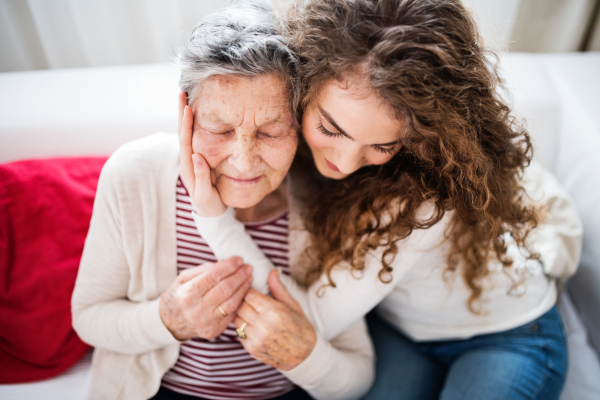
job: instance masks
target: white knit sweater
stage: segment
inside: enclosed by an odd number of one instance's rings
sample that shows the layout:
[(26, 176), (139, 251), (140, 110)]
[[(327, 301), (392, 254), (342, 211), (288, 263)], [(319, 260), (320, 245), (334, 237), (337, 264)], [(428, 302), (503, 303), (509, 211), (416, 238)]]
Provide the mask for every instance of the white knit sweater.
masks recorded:
[[(580, 258), (582, 233), (582, 226), (571, 199), (550, 173), (534, 162), (526, 169), (523, 184), (530, 200), (547, 208), (547, 218), (529, 235), (530, 249), (541, 254), (541, 262), (526, 259), (525, 252), (508, 237), (508, 254), (514, 261), (514, 272), (510, 276), (496, 259), (487, 266), (492, 271), (484, 283), (482, 311), (479, 315), (470, 312), (466, 306), (470, 291), (463, 280), (459, 270), (451, 281), (444, 277), (450, 243), (443, 238), (454, 213), (448, 212), (442, 220), (430, 229), (414, 231), (407, 239), (398, 242), (399, 250), (392, 264), (393, 270), (391, 283), (383, 284), (377, 276), (381, 268), (381, 249), (367, 255), (365, 269), (361, 279), (357, 279), (341, 266), (330, 274), (337, 287), (327, 287), (327, 280), (325, 276), (310, 288), (307, 295), (294, 291), (293, 282), (285, 282), (296, 298), (300, 301), (319, 332), (325, 338), (333, 338), (378, 304), (378, 313), (391, 324), (416, 341), (462, 339), (481, 334), (504, 331), (526, 323), (542, 315), (554, 305), (557, 298), (556, 279), (570, 276), (575, 272)], [(243, 224), (235, 220), (233, 212), (227, 212), (219, 217), (205, 218), (194, 215), (198, 229), (219, 259), (237, 255), (258, 269), (263, 270), (272, 268), (269, 261), (245, 232)], [(524, 273), (526, 277), (524, 285), (513, 287), (513, 282), (519, 282)], [(428, 214), (426, 205), (421, 211), (424, 216)], [(317, 291), (324, 286), (324, 291), (320, 297)]]
[[(176, 197), (175, 187), (179, 172), (179, 154), (177, 137), (173, 134), (156, 134), (124, 146), (115, 152), (107, 162), (101, 173), (91, 222), (72, 299), (73, 326), (83, 340), (96, 347), (92, 364), (92, 399), (146, 399), (153, 396), (159, 387), (162, 376), (174, 365), (178, 357), (180, 344), (162, 323), (158, 309), (158, 298), (177, 277), (176, 256), (177, 252), (175, 211)], [(371, 385), (374, 374), (374, 361), (373, 350), (363, 318), (355, 318), (333, 338), (325, 339), (318, 334), (315, 347), (307, 359), (295, 368), (282, 373), (317, 399), (344, 399), (361, 397)], [(290, 265), (297, 265), (296, 259), (303, 249), (296, 244), (302, 243), (299, 210), (290, 201)]]

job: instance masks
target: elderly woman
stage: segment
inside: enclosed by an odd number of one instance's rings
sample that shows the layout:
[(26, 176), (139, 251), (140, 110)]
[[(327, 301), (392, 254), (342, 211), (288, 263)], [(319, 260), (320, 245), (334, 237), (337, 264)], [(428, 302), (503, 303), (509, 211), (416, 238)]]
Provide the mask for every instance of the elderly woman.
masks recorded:
[[(266, 364), (251, 357), (238, 341), (246, 335), (242, 327), (236, 331), (232, 324), (237, 309), (252, 283), (253, 269), (234, 256), (218, 262), (194, 227), (191, 217), (192, 201), (179, 175), (180, 151), (176, 135), (157, 134), (121, 147), (108, 161), (101, 174), (90, 227), (73, 296), (73, 325), (82, 339), (94, 346), (92, 399), (198, 398), (217, 399), (309, 398), (299, 385), (316, 398), (357, 398), (367, 390), (374, 376), (372, 347), (362, 319), (328, 342), (319, 337), (300, 308), (273, 274), (268, 283), (274, 298), (264, 296), (266, 273), (255, 277), (256, 289), (246, 300), (265, 312), (257, 317), (265, 328), (278, 335), (261, 345), (273, 356)], [(295, 253), (293, 232), (287, 227), (299, 218), (289, 209), (285, 176), (293, 161), (298, 141), (294, 107), (297, 89), (295, 60), (283, 38), (277, 35), (266, 8), (239, 2), (206, 18), (195, 29), (178, 58), (182, 67), (181, 85), (191, 101), (185, 115), (195, 115), (192, 149), (181, 149), (202, 155), (210, 168), (211, 178), (225, 205), (234, 208), (236, 218), (244, 222), (258, 245), (268, 254), (275, 266), (285, 274)]]

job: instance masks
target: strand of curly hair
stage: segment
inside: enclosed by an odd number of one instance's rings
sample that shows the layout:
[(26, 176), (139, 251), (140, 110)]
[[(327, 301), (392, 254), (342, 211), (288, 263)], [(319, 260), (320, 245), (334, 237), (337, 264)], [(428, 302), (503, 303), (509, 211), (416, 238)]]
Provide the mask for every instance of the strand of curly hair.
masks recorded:
[[(487, 266), (490, 259), (495, 256), (507, 271), (513, 262), (506, 254), (505, 234), (510, 234), (517, 245), (525, 247), (528, 234), (538, 224), (539, 212), (525, 201), (526, 194), (520, 183), (524, 168), (531, 162), (532, 150), (529, 134), (510, 114), (510, 110), (497, 93), (501, 83), (492, 57), (482, 49), (474, 21), (459, 0), (299, 0), (286, 9), (284, 29), (301, 56), (302, 98), (300, 114), (316, 100), (323, 85), (333, 79), (343, 83), (348, 76), (361, 76), (407, 126), (401, 137), (402, 148), (387, 164), (363, 168), (341, 181), (318, 179), (304, 218), (313, 236), (318, 263), (306, 276), (306, 284), (313, 282), (323, 273), (327, 274), (330, 285), (335, 286), (329, 273), (333, 267), (346, 260), (354, 272), (364, 269), (365, 254), (377, 248), (384, 246), (380, 278), (384, 283), (391, 280), (392, 262), (398, 251), (398, 241), (407, 237), (416, 229), (427, 229), (436, 224), (450, 211), (454, 216), (445, 237), (451, 242), (446, 273), (459, 270), (471, 293), (467, 305), (471, 312), (481, 313), (482, 282), (489, 272)], [(433, 205), (433, 213), (424, 221), (418, 211), (428, 204)], [(513, 280), (513, 286), (522, 285), (524, 278)]]

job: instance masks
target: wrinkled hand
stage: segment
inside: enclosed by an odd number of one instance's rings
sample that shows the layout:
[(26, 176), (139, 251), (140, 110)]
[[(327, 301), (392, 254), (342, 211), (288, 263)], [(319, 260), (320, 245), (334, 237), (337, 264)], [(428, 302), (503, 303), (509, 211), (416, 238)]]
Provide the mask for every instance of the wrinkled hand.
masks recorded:
[[(206, 339), (211, 339), (220, 335), (235, 317), (235, 312), (239, 307), (252, 282), (252, 268), (246, 264), (238, 257), (233, 257), (214, 263), (209, 263), (181, 272), (173, 283), (161, 296), (159, 302), (159, 313), (164, 324), (178, 341), (198, 337)], [(224, 316), (219, 309), (219, 305), (228, 315)]]
[(253, 289), (249, 290), (237, 312), (238, 317), (233, 321), (237, 329), (246, 321), (247, 325), (244, 330), (247, 337), (240, 340), (246, 350), (255, 358), (267, 364), (284, 371), (290, 370), (298, 365), (309, 356), (316, 343), (316, 332), (309, 320), (305, 316), (300, 306), (292, 297), (279, 279), (277, 270), (273, 270), (269, 276), (268, 283), (273, 299)]
[(178, 130), (180, 145), (180, 174), (187, 189), (190, 194), (194, 208), (197, 214), (204, 217), (213, 217), (222, 215), (228, 207), (223, 203), (217, 189), (212, 185), (209, 165), (201, 154), (194, 154), (192, 144), (193, 122), (194, 122), (193, 111), (187, 104), (187, 96), (185, 92), (181, 92), (179, 98), (179, 107)]

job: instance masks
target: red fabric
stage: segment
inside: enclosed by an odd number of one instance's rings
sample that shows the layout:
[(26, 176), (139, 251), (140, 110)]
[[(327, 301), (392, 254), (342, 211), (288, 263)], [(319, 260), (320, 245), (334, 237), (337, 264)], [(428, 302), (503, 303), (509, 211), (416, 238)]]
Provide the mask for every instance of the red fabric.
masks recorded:
[(70, 306), (70, 301), (85, 240), (89, 226), (96, 189), (100, 172), (107, 158), (94, 157), (21, 161), (0, 165), (0, 383), (27, 382), (44, 379), (60, 374), (76, 363), (89, 351), (90, 347), (80, 340), (72, 328)]

